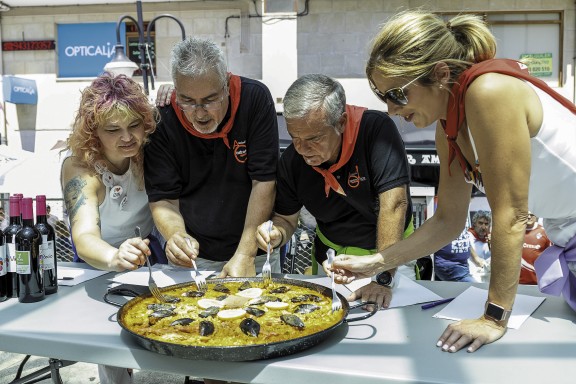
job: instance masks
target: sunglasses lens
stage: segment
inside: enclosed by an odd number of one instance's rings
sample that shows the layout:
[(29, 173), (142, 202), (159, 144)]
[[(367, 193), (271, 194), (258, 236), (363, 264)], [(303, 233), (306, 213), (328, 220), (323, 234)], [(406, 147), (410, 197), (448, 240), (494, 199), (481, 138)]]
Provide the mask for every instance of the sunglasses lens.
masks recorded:
[(407, 105), (408, 101), (402, 89), (400, 88), (394, 88), (387, 91), (384, 96), (395, 104), (402, 106)]

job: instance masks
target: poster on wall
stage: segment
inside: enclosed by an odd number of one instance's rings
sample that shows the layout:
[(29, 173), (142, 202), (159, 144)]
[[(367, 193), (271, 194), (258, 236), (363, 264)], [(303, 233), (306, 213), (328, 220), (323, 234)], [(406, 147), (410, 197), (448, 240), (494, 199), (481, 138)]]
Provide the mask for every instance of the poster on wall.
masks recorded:
[(529, 70), (530, 74), (536, 77), (549, 77), (553, 75), (553, 60), (552, 53), (525, 53), (520, 55), (519, 61), (527, 65)]
[[(95, 77), (102, 73), (105, 65), (111, 60), (114, 55), (116, 42), (116, 22), (110, 22), (108, 23), (57, 24), (57, 30), (58, 38), (57, 42), (58, 50), (58, 77), (62, 78), (79, 77)], [(120, 27), (121, 44), (125, 46), (125, 22)]]

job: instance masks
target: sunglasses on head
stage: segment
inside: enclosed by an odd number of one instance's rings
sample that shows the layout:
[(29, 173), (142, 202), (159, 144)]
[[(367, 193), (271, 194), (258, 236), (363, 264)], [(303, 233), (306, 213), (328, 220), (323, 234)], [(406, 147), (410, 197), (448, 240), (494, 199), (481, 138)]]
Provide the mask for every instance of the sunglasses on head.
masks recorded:
[(403, 86), (399, 87), (392, 88), (383, 93), (376, 87), (370, 78), (368, 78), (371, 89), (374, 93), (381, 101), (385, 103), (389, 100), (393, 103), (400, 106), (404, 106), (408, 104), (408, 100), (404, 92), (404, 89), (425, 75), (421, 73), (421, 75), (415, 78)]

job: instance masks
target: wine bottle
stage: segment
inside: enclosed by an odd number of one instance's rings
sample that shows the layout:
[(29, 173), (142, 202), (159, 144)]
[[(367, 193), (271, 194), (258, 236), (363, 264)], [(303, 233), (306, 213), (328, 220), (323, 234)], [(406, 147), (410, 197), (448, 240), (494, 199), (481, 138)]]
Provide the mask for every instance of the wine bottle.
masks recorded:
[(4, 232), (6, 248), (7, 272), (7, 294), (8, 298), (17, 297), (17, 277), (16, 268), (15, 237), (17, 233), (22, 227), (21, 222), (20, 198), (14, 195), (9, 197), (9, 224)]
[(35, 227), (39, 232), (42, 238), (42, 243), (40, 246), (40, 257), (43, 274), (44, 287), (45, 295), (56, 293), (58, 289), (56, 252), (55, 231), (53, 227), (47, 222), (46, 195), (36, 195), (36, 222)]
[(16, 249), (16, 268), (18, 280), (17, 290), (19, 302), (25, 303), (36, 302), (44, 299), (43, 272), (40, 263), (40, 247), (42, 242), (42, 238), (39, 232), (34, 226), (32, 198), (22, 198), (22, 227), (17, 233), (15, 237)]
[(4, 232), (0, 229), (0, 302), (4, 301), (8, 299), (8, 283), (7, 266), (6, 249)]

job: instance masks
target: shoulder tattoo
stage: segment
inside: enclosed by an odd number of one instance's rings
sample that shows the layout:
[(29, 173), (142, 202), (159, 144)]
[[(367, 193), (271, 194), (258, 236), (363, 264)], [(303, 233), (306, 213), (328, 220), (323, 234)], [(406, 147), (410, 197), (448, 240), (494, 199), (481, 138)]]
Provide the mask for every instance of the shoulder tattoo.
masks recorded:
[(86, 186), (87, 182), (80, 177), (76, 176), (69, 181), (66, 185), (64, 191), (64, 198), (66, 207), (68, 211), (69, 218), (71, 223), (74, 222), (75, 217), (78, 211), (81, 206), (86, 204), (86, 196), (83, 191), (83, 188)]

